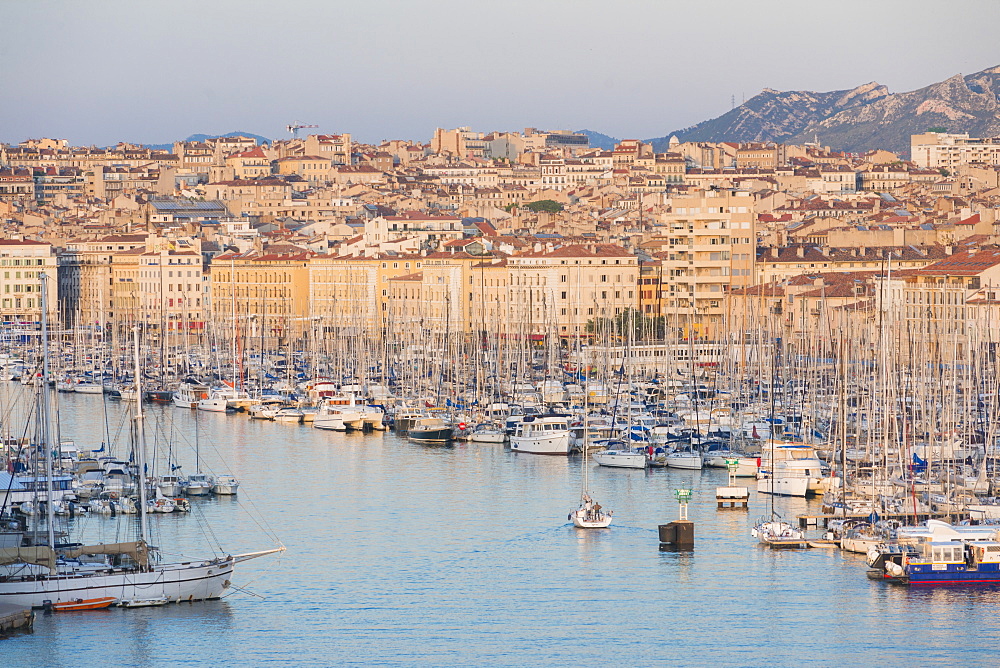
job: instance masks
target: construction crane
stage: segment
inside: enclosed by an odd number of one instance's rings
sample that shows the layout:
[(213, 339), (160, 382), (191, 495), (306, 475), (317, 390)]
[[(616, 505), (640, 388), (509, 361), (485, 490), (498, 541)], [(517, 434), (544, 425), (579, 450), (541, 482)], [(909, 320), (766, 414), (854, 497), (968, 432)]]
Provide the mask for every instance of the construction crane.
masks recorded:
[(299, 121), (294, 121), (293, 123), (286, 126), (286, 130), (291, 133), (294, 139), (298, 139), (298, 133), (299, 129), (306, 128), (317, 128), (320, 126), (313, 124), (304, 124)]

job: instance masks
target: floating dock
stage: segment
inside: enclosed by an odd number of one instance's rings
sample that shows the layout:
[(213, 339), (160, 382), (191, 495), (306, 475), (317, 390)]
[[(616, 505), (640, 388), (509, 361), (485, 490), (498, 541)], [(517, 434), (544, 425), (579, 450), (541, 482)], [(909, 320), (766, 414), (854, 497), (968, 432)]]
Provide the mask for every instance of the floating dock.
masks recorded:
[(748, 509), (749, 497), (749, 491), (747, 487), (734, 486), (716, 487), (716, 497), (718, 510), (726, 508), (733, 509)]

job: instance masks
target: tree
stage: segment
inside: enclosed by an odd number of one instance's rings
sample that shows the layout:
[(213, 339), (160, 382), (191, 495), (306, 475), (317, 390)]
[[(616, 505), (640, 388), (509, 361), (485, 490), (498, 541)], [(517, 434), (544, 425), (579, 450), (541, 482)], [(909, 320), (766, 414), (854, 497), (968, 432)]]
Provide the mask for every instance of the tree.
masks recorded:
[(526, 203), (524, 207), (533, 212), (559, 213), (564, 209), (563, 205), (553, 200), (547, 199)]
[(947, 129), (944, 127), (938, 126), (933, 127), (927, 128), (927, 132), (938, 133), (946, 133)]

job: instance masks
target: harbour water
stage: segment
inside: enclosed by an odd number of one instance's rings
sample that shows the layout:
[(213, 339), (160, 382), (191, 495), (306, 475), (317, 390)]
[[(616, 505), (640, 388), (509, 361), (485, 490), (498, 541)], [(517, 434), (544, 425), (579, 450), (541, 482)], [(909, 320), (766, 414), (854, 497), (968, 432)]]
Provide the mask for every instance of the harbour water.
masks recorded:
[[(193, 513), (152, 516), (154, 541), (166, 550), (197, 557), (210, 555), (215, 544), (232, 553), (270, 548), (272, 530), (289, 549), (279, 558), (266, 557), (238, 565), (232, 593), (220, 601), (37, 616), (34, 630), (0, 641), (2, 666), (113, 665), (270, 665), (623, 665), (869, 666), (984, 664), (1000, 626), (1000, 590), (993, 588), (901, 588), (866, 580), (864, 558), (832, 550), (772, 551), (758, 547), (748, 534), (754, 519), (768, 510), (768, 499), (752, 494), (750, 511), (716, 511), (713, 488), (726, 482), (725, 471), (590, 469), (590, 491), (616, 515), (610, 530), (579, 531), (565, 520), (580, 498), (582, 459), (513, 454), (502, 445), (456, 443), (453, 447), (422, 447), (388, 433), (346, 434), (167, 407), (148, 409), (149, 438), (163, 448), (169, 437), (186, 472), (194, 472), (195, 432), (206, 471), (235, 474), (242, 484), (237, 498), (192, 499)], [(91, 448), (122, 429), (124, 405), (108, 403), (106, 419), (100, 396), (62, 395), (61, 436)], [(689, 514), (696, 524), (696, 550), (690, 553), (659, 551), (656, 525), (678, 517), (672, 490), (682, 486), (695, 490)], [(125, 538), (118, 521), (96, 516), (59, 521), (90, 540)], [(818, 502), (776, 500), (774, 508), (786, 518), (818, 508)]]

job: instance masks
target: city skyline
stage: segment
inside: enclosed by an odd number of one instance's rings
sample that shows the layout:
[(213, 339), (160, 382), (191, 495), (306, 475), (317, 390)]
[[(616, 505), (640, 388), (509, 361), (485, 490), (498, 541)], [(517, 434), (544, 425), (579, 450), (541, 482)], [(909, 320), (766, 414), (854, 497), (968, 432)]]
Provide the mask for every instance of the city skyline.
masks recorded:
[[(285, 125), (297, 120), (320, 126), (320, 132), (350, 132), (362, 142), (399, 138), (426, 141), (437, 127), (473, 126), (485, 130), (515, 130), (530, 126), (572, 130), (589, 129), (619, 137), (654, 138), (719, 115), (767, 87), (779, 90), (839, 90), (874, 80), (896, 92), (914, 89), (959, 73), (967, 74), (998, 64), (987, 34), (997, 7), (989, 2), (967, 2), (951, 8), (953, 21), (941, 21), (928, 3), (841, 4), (839, 13), (819, 5), (797, 6), (796, 16), (785, 16), (783, 3), (711, 3), (694, 7), (664, 2), (592, 3), (506, 3), (503, 9), (450, 2), (426, 4), (296, 2), (247, 12), (242, 4), (177, 2), (137, 6), (114, 2), (85, 5), (55, 1), (4, 5), (0, 12), (5, 25), (14, 26), (0, 48), (7, 65), (0, 73), (0, 84), (17, 103), (0, 110), (0, 141), (15, 143), (31, 137), (56, 135), (78, 145), (124, 142), (165, 143), (196, 133), (252, 132), (273, 138), (286, 136)], [(956, 40), (964, 45), (960, 53), (927, 47)]]

